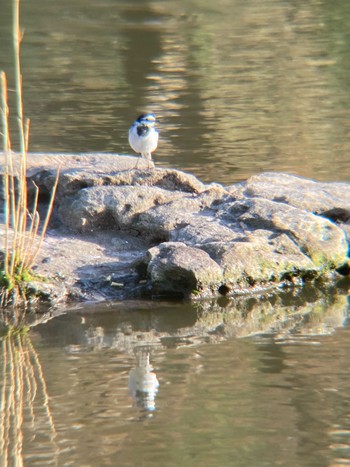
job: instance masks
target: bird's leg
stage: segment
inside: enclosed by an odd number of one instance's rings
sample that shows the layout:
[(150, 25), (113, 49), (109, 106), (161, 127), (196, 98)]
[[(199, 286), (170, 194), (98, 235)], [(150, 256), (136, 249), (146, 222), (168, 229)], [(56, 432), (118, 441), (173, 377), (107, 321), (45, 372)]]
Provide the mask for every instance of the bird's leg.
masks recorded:
[(137, 158), (137, 160), (136, 164), (134, 168), (135, 170), (136, 168), (137, 170), (140, 159), (146, 159), (148, 164), (148, 169), (151, 168), (152, 168), (150, 164), (153, 163), (151, 155), (151, 153), (147, 153), (143, 154), (139, 154), (141, 155)]
[(151, 161), (152, 163), (152, 160), (151, 153), (146, 153), (145, 156), (147, 160), (148, 164), (148, 169), (151, 168), (150, 163)]
[[(136, 164), (134, 167), (134, 169), (137, 169), (138, 168), (138, 164), (140, 159), (140, 156), (138, 156)], [(141, 156), (142, 158), (142, 155)]]

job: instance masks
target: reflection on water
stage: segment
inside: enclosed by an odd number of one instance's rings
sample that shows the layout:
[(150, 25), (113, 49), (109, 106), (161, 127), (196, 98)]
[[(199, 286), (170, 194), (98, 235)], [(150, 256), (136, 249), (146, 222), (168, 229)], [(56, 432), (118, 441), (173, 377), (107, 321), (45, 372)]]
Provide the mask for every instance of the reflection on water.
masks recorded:
[(230, 465), (238, 466), (285, 465), (338, 465), (350, 462), (349, 412), (350, 402), (350, 381), (348, 371), (348, 357), (350, 350), (349, 299), (338, 290), (331, 293), (294, 291), (290, 294), (270, 295), (256, 299), (251, 297), (222, 302), (203, 302), (193, 305), (162, 303), (123, 303), (86, 306), (49, 320), (43, 315), (28, 334), (2, 337), (0, 394), (2, 398), (1, 451), (2, 465), (40, 465), (126, 465), (161, 466)]
[[(22, 51), (25, 103), (26, 112), (31, 119), (31, 151), (88, 152), (92, 151), (130, 153), (127, 138), (128, 127), (140, 111), (154, 111), (160, 119), (160, 145), (154, 156), (158, 165), (191, 171), (206, 180), (232, 183), (260, 171), (279, 170), (328, 181), (350, 179), (350, 107), (350, 37), (348, 33), (349, 4), (343, 1), (314, 0), (309, 2), (258, 0), (189, 1), (143, 0), (129, 3), (123, 0), (104, 0), (97, 3), (91, 0), (63, 0), (59, 2), (42, 2), (32, 0), (22, 4), (22, 25), (25, 32)], [(0, 18), (0, 69), (5, 68), (11, 76), (10, 12), (4, 4)]]
[(153, 372), (153, 368), (150, 362), (150, 348), (137, 347), (134, 350), (137, 362), (137, 366), (130, 371), (129, 376), (128, 386), (130, 394), (136, 403), (137, 406), (147, 411), (152, 411), (156, 409), (155, 398), (158, 392), (159, 384), (156, 374)]
[(45, 459), (49, 463), (58, 459), (59, 449), (56, 440), (56, 430), (49, 404), (49, 397), (44, 376), (39, 358), (29, 336), (24, 333), (17, 333), (11, 329), (1, 340), (1, 397), (0, 452), (1, 466), (23, 466), (27, 449), (33, 441), (42, 443), (39, 450), (41, 459)]

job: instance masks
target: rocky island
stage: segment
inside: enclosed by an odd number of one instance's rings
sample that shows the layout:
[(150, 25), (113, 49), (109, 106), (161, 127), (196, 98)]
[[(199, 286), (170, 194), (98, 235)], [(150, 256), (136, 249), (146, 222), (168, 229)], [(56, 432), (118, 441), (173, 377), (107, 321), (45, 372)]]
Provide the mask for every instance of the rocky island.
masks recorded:
[(314, 280), (331, 281), (349, 273), (350, 203), (350, 183), (322, 183), (282, 173), (265, 173), (253, 176), (244, 182), (226, 186), (215, 183), (205, 184), (192, 175), (178, 170), (147, 167), (147, 162), (141, 161), (136, 169), (136, 157), (108, 154), (29, 154), (27, 175), (29, 196), (34, 195), (34, 182), (40, 189), (40, 206), (44, 209), (55, 181), (57, 170), (60, 166), (59, 181), (51, 223), (35, 266), (36, 272), (49, 280), (32, 284), (44, 298), (52, 302), (158, 297), (189, 299), (251, 293), (277, 287), (295, 287)]

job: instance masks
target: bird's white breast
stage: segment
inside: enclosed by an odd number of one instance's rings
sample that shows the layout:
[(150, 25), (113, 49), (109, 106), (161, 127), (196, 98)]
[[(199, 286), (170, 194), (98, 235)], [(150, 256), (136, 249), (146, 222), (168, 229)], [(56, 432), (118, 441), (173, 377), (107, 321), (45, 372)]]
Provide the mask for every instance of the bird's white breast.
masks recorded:
[(137, 133), (137, 125), (133, 125), (129, 131), (129, 143), (132, 148), (136, 153), (141, 154), (149, 154), (153, 152), (157, 148), (158, 140), (158, 132), (153, 128), (149, 128), (147, 134), (139, 136)]

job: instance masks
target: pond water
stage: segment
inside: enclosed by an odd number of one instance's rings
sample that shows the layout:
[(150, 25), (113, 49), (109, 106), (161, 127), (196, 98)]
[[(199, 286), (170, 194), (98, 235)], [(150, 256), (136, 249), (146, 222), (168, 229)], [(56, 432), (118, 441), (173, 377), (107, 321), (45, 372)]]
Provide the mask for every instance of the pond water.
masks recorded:
[[(343, 289), (300, 298), (299, 293), (266, 298), (195, 304), (155, 303), (126, 303), (84, 307), (33, 326), (28, 335), (1, 339), (1, 465), (130, 466), (331, 466), (350, 465), (350, 388), (349, 367), (350, 337), (348, 285)], [(321, 0), (226, 0), (155, 1), (23, 0), (21, 23), (23, 29), (22, 60), (25, 112), (31, 119), (31, 152), (100, 152), (131, 153), (127, 140), (128, 125), (143, 111), (154, 111), (159, 119), (160, 143), (154, 157), (157, 166), (176, 168), (194, 173), (203, 180), (231, 184), (263, 171), (283, 171), (325, 181), (350, 181), (350, 2)], [(10, 2), (0, 1), (0, 68), (8, 73), (11, 103), (13, 103)], [(14, 131), (15, 120), (12, 112), (11, 125)], [(14, 147), (18, 140), (13, 130)]]
[(349, 365), (350, 342), (349, 305), (346, 295), (334, 291), (325, 296), (303, 297), (290, 295), (271, 296), (266, 300), (240, 299), (223, 303), (210, 302), (193, 305), (163, 303), (131, 302), (82, 307), (50, 320), (43, 315), (28, 335), (2, 339), (0, 392), (2, 398), (1, 465), (45, 466), (49, 465), (114, 466), (219, 466), (341, 466), (350, 464), (350, 388)]
[[(160, 142), (154, 157), (157, 166), (177, 168), (192, 172), (206, 181), (232, 183), (263, 171), (285, 171), (321, 180), (350, 180), (350, 34), (349, 29), (350, 3), (339, 0), (314, 0), (306, 2), (295, 0), (189, 0), (172, 1), (120, 0), (65, 0), (55, 1), (23, 0), (21, 23), (24, 33), (22, 47), (22, 67), (26, 116), (31, 118), (31, 152), (103, 152), (132, 153), (127, 140), (128, 126), (141, 111), (154, 111), (159, 118)], [(0, 20), (0, 68), (8, 72), (11, 85), (10, 1), (2, 0)]]

